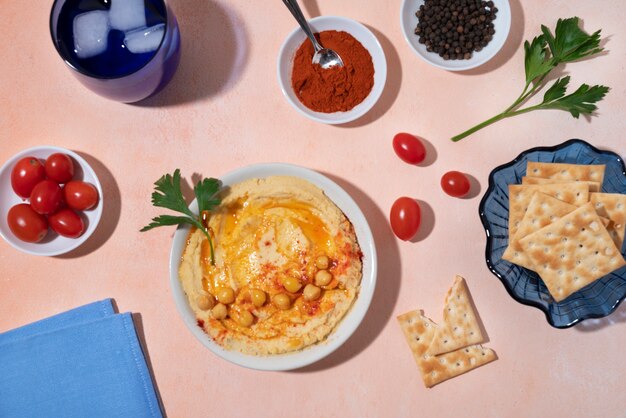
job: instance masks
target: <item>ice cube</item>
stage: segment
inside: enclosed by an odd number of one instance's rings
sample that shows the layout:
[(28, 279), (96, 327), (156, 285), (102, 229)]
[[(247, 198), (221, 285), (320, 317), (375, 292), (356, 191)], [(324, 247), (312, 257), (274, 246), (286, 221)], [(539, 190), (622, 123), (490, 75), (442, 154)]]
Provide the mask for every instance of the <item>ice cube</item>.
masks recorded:
[(107, 49), (108, 39), (108, 34), (110, 30), (108, 11), (92, 11), (78, 15), (74, 18), (73, 25), (74, 50), (78, 57), (83, 59), (92, 57), (102, 53)]
[(150, 52), (156, 50), (159, 46), (163, 37), (165, 29), (165, 24), (161, 23), (150, 27), (145, 27), (126, 32), (124, 42), (124, 44), (129, 51), (136, 54)]
[(147, 26), (145, 11), (144, 0), (112, 0), (109, 12), (110, 16), (111, 27), (118, 30), (125, 31), (131, 30)]

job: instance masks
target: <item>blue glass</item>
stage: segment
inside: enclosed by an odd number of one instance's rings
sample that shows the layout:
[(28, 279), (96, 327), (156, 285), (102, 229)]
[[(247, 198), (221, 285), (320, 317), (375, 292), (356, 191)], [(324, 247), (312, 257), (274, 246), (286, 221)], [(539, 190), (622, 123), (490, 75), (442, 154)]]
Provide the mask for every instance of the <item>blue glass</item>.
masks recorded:
[[(626, 266), (605, 276), (574, 293), (560, 302), (555, 302), (540, 277), (534, 272), (511, 263), (501, 258), (508, 245), (508, 219), (509, 209), (508, 184), (521, 184), (521, 179), (525, 174), (527, 161), (585, 164), (606, 164), (605, 175), (602, 191), (608, 193), (626, 193), (626, 169), (623, 159), (613, 152), (599, 150), (586, 142), (578, 139), (573, 139), (553, 147), (539, 147), (525, 151), (512, 161), (494, 169), (489, 176), (489, 186), (479, 205), (479, 214), (487, 235), (486, 258), (488, 267), (501, 281), (510, 295), (518, 302), (538, 308), (544, 312), (549, 323), (556, 328), (567, 328), (585, 319), (604, 317), (612, 313), (626, 296)], [(626, 244), (622, 249), (622, 255), (626, 255)]]
[[(126, 2), (130, 0), (55, 0), (50, 17), (50, 28), (53, 42), (58, 52), (80, 82), (98, 94), (111, 99), (127, 103), (140, 101), (160, 91), (172, 78), (180, 60), (180, 35), (176, 18), (163, 0), (142, 0), (132, 3), (139, 13), (131, 14), (139, 23), (128, 25), (129, 13), (116, 14), (115, 21), (111, 12), (112, 2)], [(75, 40), (75, 32), (80, 18), (89, 15), (98, 15), (99, 19), (96, 23), (106, 22), (106, 36), (98, 36), (98, 25), (89, 20), (82, 26), (88, 28), (87, 34), (95, 36), (104, 49), (98, 52), (86, 54)], [(128, 45), (127, 39), (138, 33), (134, 39), (145, 40), (145, 33), (157, 35), (151, 48), (133, 49), (133, 44)]]

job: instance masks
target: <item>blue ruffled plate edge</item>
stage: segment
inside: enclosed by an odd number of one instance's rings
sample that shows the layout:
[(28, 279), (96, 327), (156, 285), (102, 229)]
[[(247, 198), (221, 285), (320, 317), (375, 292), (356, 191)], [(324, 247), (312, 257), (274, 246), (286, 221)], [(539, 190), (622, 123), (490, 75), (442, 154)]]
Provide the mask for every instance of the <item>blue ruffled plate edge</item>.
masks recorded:
[[(570, 139), (560, 144), (552, 146), (540, 146), (523, 151), (514, 159), (493, 169), (489, 175), (489, 185), (479, 204), (479, 215), (486, 234), (486, 242), (485, 257), (487, 266), (492, 273), (500, 280), (511, 297), (519, 303), (537, 308), (543, 311), (549, 324), (556, 328), (562, 329), (571, 327), (587, 319), (601, 318), (609, 315), (616, 310), (619, 305), (626, 297), (626, 277), (620, 276), (625, 281), (625, 286), (613, 303), (600, 312), (577, 313), (572, 320), (562, 320), (566, 316), (560, 314), (559, 304), (552, 300), (543, 283), (539, 278), (539, 286), (544, 288), (547, 294), (541, 301), (534, 299), (528, 299), (517, 294), (508, 280), (494, 267), (499, 260), (493, 260), (493, 250), (494, 238), (491, 233), (492, 223), (486, 213), (485, 205), (496, 190), (496, 177), (501, 171), (527, 160), (528, 155), (535, 153), (556, 153), (573, 146), (583, 146), (593, 153), (612, 157), (616, 163), (621, 165), (621, 172), (624, 177), (624, 184), (626, 184), (626, 167), (622, 158), (617, 154), (611, 151), (601, 150), (580, 139)], [(537, 277), (536, 273), (523, 269), (527, 272)], [(583, 287), (579, 292), (585, 291)], [(570, 299), (566, 298), (562, 303)], [(557, 312), (552, 308), (556, 307)], [(624, 249), (621, 254), (624, 255)]]

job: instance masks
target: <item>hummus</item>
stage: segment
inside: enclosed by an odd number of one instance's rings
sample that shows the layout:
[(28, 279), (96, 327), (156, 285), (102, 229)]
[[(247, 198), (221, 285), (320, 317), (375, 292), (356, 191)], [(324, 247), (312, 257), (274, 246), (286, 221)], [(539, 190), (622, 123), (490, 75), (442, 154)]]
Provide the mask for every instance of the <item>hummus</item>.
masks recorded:
[(211, 264), (209, 243), (201, 230), (193, 229), (189, 234), (179, 269), (179, 278), (200, 326), (215, 341), (226, 349), (254, 355), (278, 354), (299, 350), (323, 340), (332, 332), (351, 307), (358, 295), (362, 274), (362, 254), (352, 225), (343, 213), (318, 187), (298, 177), (274, 176), (261, 179), (251, 179), (223, 189), (221, 205), (209, 215), (208, 224), (214, 245), (215, 265)]

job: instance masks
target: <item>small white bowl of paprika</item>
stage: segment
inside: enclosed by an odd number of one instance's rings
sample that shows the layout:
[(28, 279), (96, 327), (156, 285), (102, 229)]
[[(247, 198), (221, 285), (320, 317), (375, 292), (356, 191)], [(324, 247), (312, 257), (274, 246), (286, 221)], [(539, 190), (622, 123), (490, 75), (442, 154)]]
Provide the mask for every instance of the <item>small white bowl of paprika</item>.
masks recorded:
[(284, 42), (278, 55), (277, 72), (279, 84), (284, 95), (293, 108), (309, 119), (326, 124), (341, 124), (353, 121), (364, 115), (376, 104), (382, 93), (386, 81), (387, 65), (383, 49), (374, 34), (363, 25), (351, 19), (334, 16), (321, 16), (308, 21), (313, 32), (319, 35), (322, 46), (336, 51), (344, 62), (344, 67), (324, 70), (311, 62), (313, 46), (299, 26), (293, 30)]

